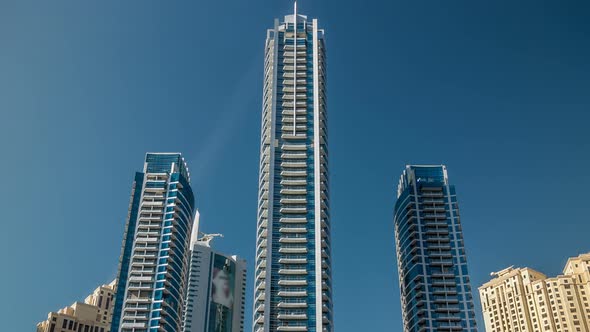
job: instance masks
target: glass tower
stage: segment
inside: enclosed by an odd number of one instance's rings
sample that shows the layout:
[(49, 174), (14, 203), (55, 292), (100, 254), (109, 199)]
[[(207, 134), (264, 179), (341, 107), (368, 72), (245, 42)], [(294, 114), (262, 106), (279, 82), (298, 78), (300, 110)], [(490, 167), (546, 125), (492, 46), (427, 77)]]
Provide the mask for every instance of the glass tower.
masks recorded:
[(111, 331), (130, 332), (174, 332), (181, 331), (190, 255), (189, 245), (195, 209), (188, 169), (184, 159), (179, 153), (148, 153), (145, 160), (143, 172), (137, 172), (134, 180), (119, 266), (117, 289)]
[(473, 332), (477, 331), (476, 327), (474, 309), (455, 188), (448, 183), (447, 171), (445, 165), (427, 166), (410, 165), (404, 170), (399, 182), (394, 213), (395, 235), (404, 332), (429, 331), (462, 331)]
[(324, 32), (319, 28), (317, 19), (309, 20), (306, 16), (298, 15), (295, 3), (294, 13), (285, 17), (283, 21), (275, 20), (274, 28), (268, 30), (265, 46), (265, 64), (260, 161), (253, 327), (253, 332), (288, 331), (298, 331), (333, 332), (331, 276), (330, 227), (328, 184), (326, 97), (325, 93), (326, 71)]

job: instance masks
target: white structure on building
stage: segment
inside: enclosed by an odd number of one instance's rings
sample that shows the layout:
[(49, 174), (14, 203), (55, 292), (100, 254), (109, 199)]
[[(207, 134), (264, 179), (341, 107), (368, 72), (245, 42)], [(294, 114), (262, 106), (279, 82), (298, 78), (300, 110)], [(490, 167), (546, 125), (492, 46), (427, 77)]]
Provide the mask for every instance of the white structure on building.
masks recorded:
[[(222, 237), (221, 234), (202, 234), (197, 239), (198, 233), (193, 231), (193, 237), (191, 241), (191, 261), (183, 328), (183, 332), (244, 332), (244, 316), (246, 273), (246, 262), (234, 255), (230, 256), (219, 253), (211, 248), (210, 243), (214, 237)], [(198, 223), (198, 214), (195, 222)], [(193, 229), (198, 228), (196, 223)]]

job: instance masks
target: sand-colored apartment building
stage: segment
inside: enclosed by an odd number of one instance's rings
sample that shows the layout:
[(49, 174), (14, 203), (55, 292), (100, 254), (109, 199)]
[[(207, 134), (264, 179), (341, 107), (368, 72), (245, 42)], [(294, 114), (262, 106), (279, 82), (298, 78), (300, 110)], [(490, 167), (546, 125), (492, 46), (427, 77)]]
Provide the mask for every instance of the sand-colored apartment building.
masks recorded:
[(115, 280), (109, 284), (100, 286), (82, 302), (77, 302), (56, 312), (49, 312), (47, 320), (37, 324), (37, 332), (110, 332), (112, 316), (112, 306), (115, 289)]
[(491, 274), (496, 277), (479, 288), (486, 332), (590, 332), (590, 252), (568, 260), (563, 271), (563, 275), (550, 278), (539, 272), (529, 268), (515, 268), (511, 267)]

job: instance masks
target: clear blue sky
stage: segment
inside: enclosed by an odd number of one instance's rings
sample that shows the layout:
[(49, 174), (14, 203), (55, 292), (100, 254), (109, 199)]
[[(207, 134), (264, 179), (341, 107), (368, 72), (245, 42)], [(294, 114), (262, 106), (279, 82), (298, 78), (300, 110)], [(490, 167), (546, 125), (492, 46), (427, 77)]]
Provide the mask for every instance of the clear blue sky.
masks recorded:
[[(473, 289), (487, 280), (490, 272), (512, 265), (533, 267), (553, 276), (561, 271), (567, 257), (590, 251), (588, 202), (590, 183), (590, 44), (589, 1), (361, 1), (300, 1), (300, 11), (318, 19), (327, 32), (329, 123), (333, 229), (335, 325), (339, 332), (401, 330), (392, 218), (394, 191), (405, 163), (446, 163), (458, 193)], [(251, 282), (254, 256), (264, 37), (274, 18), (290, 13), (291, 1), (52, 1), (0, 0), (0, 169), (4, 184), (0, 196), (3, 263), (0, 278), (3, 289), (0, 310), (7, 331), (28, 331), (49, 312), (81, 299), (96, 286), (115, 277), (133, 176), (148, 151), (180, 151), (188, 158), (204, 231), (226, 234), (214, 244), (224, 251), (245, 256), (250, 264), (247, 327), (251, 320)]]

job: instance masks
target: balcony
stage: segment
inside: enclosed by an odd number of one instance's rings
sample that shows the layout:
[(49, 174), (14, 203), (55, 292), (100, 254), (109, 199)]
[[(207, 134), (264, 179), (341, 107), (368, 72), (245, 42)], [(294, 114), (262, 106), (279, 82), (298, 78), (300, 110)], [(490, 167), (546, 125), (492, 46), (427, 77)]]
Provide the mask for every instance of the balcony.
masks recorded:
[(150, 311), (151, 307), (150, 305), (136, 305), (134, 306), (127, 306), (123, 308), (124, 313), (125, 312), (130, 311), (142, 312), (140, 311)]
[(305, 71), (297, 71), (296, 73), (292, 72), (283, 72), (283, 78), (293, 79), (296, 76), (299, 80), (299, 78), (303, 78), (307, 77), (307, 72)]
[(460, 301), (456, 298), (452, 298), (444, 297), (441, 298), (436, 297), (435, 296), (433, 300), (435, 304), (458, 304), (459, 302)]
[(129, 290), (151, 290), (153, 285), (153, 284), (141, 286), (135, 286), (130, 284), (128, 287)]
[[(284, 93), (282, 97), (284, 99), (282, 100), (286, 100), (293, 101), (291, 100), (296, 99), (300, 100), (303, 99), (307, 99), (307, 94), (303, 93), (296, 93), (292, 92), (290, 93)], [(293, 90), (293, 88), (290, 89)]]
[(278, 283), (279, 285), (284, 286), (305, 286), (307, 285), (307, 281), (304, 279), (300, 279), (302, 280), (280, 280)]
[(303, 144), (283, 144), (281, 148), (284, 150), (289, 151), (303, 151), (307, 150), (307, 145)]
[(445, 236), (449, 234), (449, 225), (446, 220), (444, 221), (440, 221), (426, 220), (424, 224), (426, 228), (427, 234), (431, 235), (432, 234), (438, 234), (436, 233), (444, 234)]
[(307, 270), (305, 269), (280, 269), (279, 272), (279, 274), (286, 275), (307, 275)]
[[(452, 254), (448, 252), (434, 252), (430, 251), (428, 255), (430, 259), (448, 259), (452, 258)], [(447, 249), (445, 250), (449, 250), (451, 249)]]
[(446, 211), (444, 206), (437, 206), (427, 205), (423, 205), (422, 208), (422, 210), (426, 212), (439, 213), (445, 213)]
[(457, 291), (454, 289), (433, 289), (432, 294), (436, 296), (455, 296), (457, 295)]
[(427, 237), (427, 242), (433, 242), (448, 243), (450, 242), (450, 238), (446, 237)]
[[(299, 116), (295, 117), (295, 120), (293, 117), (292, 112), (288, 115), (284, 115), (282, 121), (284, 125), (291, 125), (291, 127), (293, 123), (298, 124), (306, 124), (307, 122), (307, 118), (305, 117)], [(305, 158), (305, 156), (302, 157)]]
[[(294, 86), (294, 82), (293, 78), (283, 78), (283, 86), (287, 86), (290, 87)], [(302, 86), (306, 86), (307, 83), (306, 80), (307, 79), (299, 78), (296, 80), (296, 84), (295, 86), (299, 85)]]
[(445, 227), (441, 229), (429, 229), (426, 231), (426, 235), (434, 236), (443, 235), (447, 235), (449, 234), (448, 227), (447, 228), (445, 223)]
[(439, 281), (433, 280), (432, 282), (432, 286), (435, 287), (452, 288), (456, 287), (456, 283), (453, 281), (447, 281), (443, 280)]
[(279, 258), (279, 263), (284, 264), (305, 264), (307, 263), (307, 259), (305, 258), (281, 258), (280, 260)]
[(281, 171), (281, 176), (290, 177), (302, 177), (307, 176), (307, 171), (303, 170), (294, 170), (288, 169), (290, 170), (285, 170)]
[(306, 297), (307, 295), (307, 291), (279, 291), (278, 294), (278, 296), (283, 297)]
[(307, 233), (307, 229), (302, 227), (281, 227), (279, 230), (280, 233), (295, 233), (302, 234)]
[(266, 248), (267, 246), (267, 240), (263, 240), (260, 244), (257, 245), (257, 250), (261, 248)]
[(298, 153), (282, 153), (281, 155), (281, 159), (305, 159), (307, 158), (307, 154), (305, 152), (302, 152)]
[(307, 213), (307, 208), (305, 207), (281, 207), (280, 209), (280, 213), (289, 214), (303, 214)]
[(128, 303), (147, 303), (152, 301), (152, 299), (151, 298), (141, 297), (128, 297), (125, 301)]
[(266, 268), (266, 260), (263, 260), (263, 261), (259, 263), (256, 267), (256, 270), (259, 270), (261, 268)]
[(260, 301), (264, 300), (265, 296), (265, 292), (261, 292), (256, 298), (256, 301)]
[(281, 189), (280, 192), (280, 194), (291, 195), (305, 195), (307, 194), (307, 190), (305, 189)]
[(435, 250), (445, 250), (449, 251), (451, 250), (451, 246), (449, 245), (428, 245), (426, 249), (430, 251)]
[(298, 71), (304, 71), (308, 68), (307, 67), (306, 65), (297, 65), (296, 68), (291, 64), (292, 65), (284, 65), (283, 68), (284, 71), (293, 71), (295, 68)]
[(307, 331), (307, 327), (305, 326), (294, 326), (282, 325), (284, 326), (279, 326), (277, 327), (277, 331), (294, 332), (302, 332)]
[(282, 115), (285, 116), (290, 116), (292, 117), (295, 112), (296, 117), (297, 116), (303, 116), (307, 114), (307, 109), (305, 108), (300, 108), (295, 110), (294, 111), (292, 107), (291, 109), (285, 109), (282, 111)]
[(136, 240), (136, 242), (152, 243), (157, 242), (160, 240), (156, 237), (151, 238), (147, 237), (138, 237)]
[(436, 318), (438, 322), (439, 321), (443, 321), (447, 322), (450, 321), (454, 321), (458, 322), (462, 320), (462, 318), (461, 317), (453, 316), (440, 316)]
[(454, 265), (452, 260), (446, 260), (440, 259), (438, 260), (430, 259), (430, 265), (445, 266), (452, 266)]
[(279, 222), (280, 221), (282, 223), (307, 223), (307, 219), (303, 217), (304, 218), (298, 217), (300, 218), (290, 218), (286, 217), (288, 218), (280, 218)]
[(444, 307), (439, 307), (434, 310), (438, 313), (445, 313), (449, 314), (458, 313), (460, 312), (460, 308), (457, 306), (448, 306)]
[(307, 315), (305, 314), (279, 314), (278, 317), (279, 320), (305, 320), (307, 319)]
[(453, 272), (448, 272), (444, 273), (440, 272), (434, 272), (433, 274), (432, 272), (432, 277), (435, 278), (446, 278), (453, 279), (454, 281), (455, 275)]
[(294, 88), (295, 87), (289, 86), (284, 86), (282, 89), (283, 93), (285, 94), (289, 93), (293, 93), (296, 89), (297, 93), (304, 93), (308, 90), (307, 89), (305, 85), (303, 86), (298, 86)]
[(418, 195), (420, 195), (425, 198), (441, 198), (443, 197), (443, 193), (441, 192), (423, 192)]
[[(288, 101), (284, 100), (282, 104), (283, 108), (289, 108), (293, 109), (294, 108), (294, 104), (293, 101)], [(297, 109), (298, 108), (306, 108), (307, 106), (307, 102), (305, 101), (298, 101), (295, 104)]]
[(130, 276), (129, 278), (129, 282), (137, 282), (144, 281), (153, 282), (153, 277), (149, 276)]
[(280, 243), (307, 243), (307, 238), (303, 237), (281, 237), (279, 240)]
[[(285, 57), (283, 61), (284, 64), (291, 64), (295, 63), (293, 56), (287, 57), (287, 54), (285, 54)], [(298, 54), (296, 62), (298, 63), (296, 64), (304, 64), (306, 63), (306, 59)]]
[(445, 204), (445, 200), (443, 199), (436, 199), (430, 198), (426, 198), (422, 200), (421, 203), (426, 204), (430, 204), (443, 205)]
[[(282, 126), (282, 128), (283, 134), (290, 133), (294, 132), (293, 131), (293, 125), (286, 125), (286, 124)], [(306, 131), (307, 129), (307, 125), (297, 124), (295, 129), (298, 131)]]
[(441, 214), (429, 213), (425, 213), (421, 216), (425, 219), (445, 219), (447, 218), (446, 214)]
[(256, 259), (259, 259), (266, 258), (266, 250), (263, 250), (257, 255)]
[(291, 140), (304, 140), (307, 138), (307, 134), (301, 133), (291, 134), (293, 133), (282, 133), (281, 138)]
[(300, 248), (281, 248), (279, 249), (279, 253), (300, 254), (304, 254), (307, 253), (307, 248), (303, 247)]
[(278, 305), (279, 308), (307, 308), (307, 303), (305, 302), (279, 302)]
[(124, 323), (120, 326), (123, 328), (133, 329), (134, 328), (144, 329), (148, 326), (146, 326), (147, 322), (137, 322), (133, 323)]
[[(290, 198), (286, 197), (288, 198), (281, 198), (280, 201), (281, 204), (307, 204), (307, 199), (305, 198)], [(281, 183), (283, 185), (306, 185), (307, 180), (282, 180)]]
[(257, 274), (256, 276), (257, 281), (259, 279), (265, 279), (266, 275), (266, 271), (264, 270)]
[[(297, 49), (298, 50), (302, 49), (306, 49), (306, 45), (304, 44), (300, 45), (296, 45), (296, 48), (294, 44), (286, 44), (283, 46), (283, 50), (287, 51), (289, 50), (293, 50)], [(290, 36), (294, 37), (293, 35)]]

